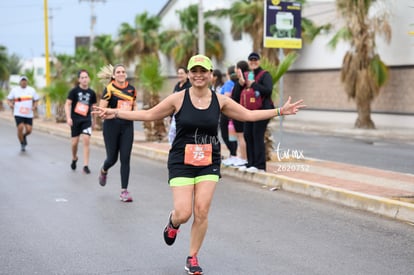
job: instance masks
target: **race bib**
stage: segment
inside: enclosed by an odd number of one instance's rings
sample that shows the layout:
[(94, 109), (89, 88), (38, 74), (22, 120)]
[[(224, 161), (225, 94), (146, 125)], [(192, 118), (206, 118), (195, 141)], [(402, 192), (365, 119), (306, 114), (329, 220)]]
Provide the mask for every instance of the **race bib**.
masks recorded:
[(74, 112), (78, 114), (83, 116), (87, 116), (89, 108), (89, 106), (83, 103), (79, 102), (78, 101), (75, 107)]
[(123, 100), (118, 100), (117, 105), (117, 109), (131, 111), (132, 109), (132, 103), (131, 101)]
[(207, 166), (211, 164), (212, 164), (212, 144), (187, 144), (185, 148), (185, 154), (184, 163), (188, 165), (197, 166)]
[(19, 113), (25, 115), (29, 114), (31, 110), (31, 108), (25, 107), (23, 106), (19, 108)]

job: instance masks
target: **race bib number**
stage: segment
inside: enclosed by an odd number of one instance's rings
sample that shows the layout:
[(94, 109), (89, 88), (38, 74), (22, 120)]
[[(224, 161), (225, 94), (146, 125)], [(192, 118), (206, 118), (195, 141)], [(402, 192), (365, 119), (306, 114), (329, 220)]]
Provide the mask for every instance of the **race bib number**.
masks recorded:
[(131, 111), (132, 109), (132, 103), (131, 101), (123, 100), (118, 100), (117, 107), (117, 109)]
[(25, 107), (23, 107), (23, 106), (19, 108), (19, 113), (25, 115), (29, 114), (31, 110), (31, 108)]
[(87, 116), (89, 108), (89, 106), (83, 103), (79, 102), (78, 101), (75, 107), (74, 112), (78, 114), (83, 116)]
[(212, 164), (212, 144), (187, 144), (185, 148), (185, 154), (184, 163), (188, 165), (197, 166), (207, 166), (211, 164)]

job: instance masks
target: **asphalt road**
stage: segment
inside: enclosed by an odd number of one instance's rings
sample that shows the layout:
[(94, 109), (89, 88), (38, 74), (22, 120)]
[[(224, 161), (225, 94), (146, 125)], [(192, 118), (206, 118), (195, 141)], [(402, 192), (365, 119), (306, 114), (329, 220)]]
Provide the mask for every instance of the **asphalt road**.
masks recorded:
[[(0, 120), (0, 165), (1, 169), (0, 186), (0, 274), (185, 274), (183, 267), (188, 251), (190, 224), (183, 225), (175, 244), (171, 248), (165, 245), (162, 238), (162, 231), (172, 204), (170, 191), (166, 182), (167, 177), (166, 164), (136, 157), (132, 157), (130, 190), (135, 200), (132, 204), (121, 203), (118, 198), (120, 189), (118, 164), (111, 169), (106, 188), (99, 186), (97, 180), (97, 172), (104, 158), (104, 150), (99, 147), (92, 147), (91, 164), (92, 175), (84, 175), (79, 168), (75, 173), (70, 170), (70, 140), (36, 132), (28, 138), (29, 144), (25, 153), (20, 153), (13, 124)], [(414, 226), (363, 212), (282, 191), (271, 191), (254, 184), (239, 182), (229, 177), (224, 177), (218, 186), (210, 214), (209, 230), (203, 247), (199, 254), (200, 263), (206, 274), (313, 274), (317, 275), (332, 274), (411, 274), (414, 269)]]

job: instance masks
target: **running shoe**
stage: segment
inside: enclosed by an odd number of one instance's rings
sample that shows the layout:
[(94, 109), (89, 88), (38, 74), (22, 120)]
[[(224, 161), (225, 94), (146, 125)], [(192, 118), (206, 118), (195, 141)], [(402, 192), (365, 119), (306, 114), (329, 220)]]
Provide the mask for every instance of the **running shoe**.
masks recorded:
[(169, 216), (168, 222), (164, 230), (164, 234), (163, 232), (165, 243), (170, 246), (175, 242), (176, 236), (179, 231), (179, 225), (176, 229), (172, 224), (171, 219), (172, 215), (172, 211)]
[(77, 166), (76, 164), (78, 159), (74, 160), (72, 160), (71, 164), (71, 168), (72, 170), (76, 170)]
[(25, 147), (27, 144), (27, 136), (25, 133), (23, 136), (23, 141), (22, 143)]
[(130, 193), (126, 190), (124, 191), (122, 191), (120, 196), (120, 200), (123, 202), (132, 202), (133, 200), (131, 196), (130, 197)]
[(223, 160), (222, 163), (225, 166), (230, 166), (234, 165), (235, 162), (237, 158), (235, 156), (231, 156), (228, 158)]
[(232, 166), (237, 167), (239, 167), (247, 165), (247, 161), (243, 159), (237, 157), (235, 161), (233, 162)]
[(104, 173), (101, 168), (99, 179), (99, 183), (101, 186), (105, 186), (106, 185), (107, 177), (107, 173)]
[(22, 142), (21, 147), (21, 151), (24, 152), (25, 152), (25, 147), (26, 147)]
[(199, 275), (203, 274), (203, 271), (201, 267), (199, 266), (197, 257), (195, 256), (188, 256), (186, 262), (185, 269), (189, 275)]
[(251, 173), (255, 173), (259, 172), (259, 169), (253, 166), (252, 166), (248, 168), (247, 167), (246, 172)]
[(83, 172), (86, 174), (90, 174), (91, 172), (88, 166), (84, 166), (83, 168)]

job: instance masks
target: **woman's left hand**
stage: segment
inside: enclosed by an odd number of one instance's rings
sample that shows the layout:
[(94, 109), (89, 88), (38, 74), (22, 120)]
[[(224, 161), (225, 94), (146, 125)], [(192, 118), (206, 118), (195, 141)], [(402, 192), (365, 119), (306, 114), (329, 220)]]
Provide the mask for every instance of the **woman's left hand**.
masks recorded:
[(299, 100), (293, 103), (291, 103), (291, 98), (289, 95), (288, 99), (280, 110), (282, 116), (283, 115), (291, 115), (295, 114), (301, 109), (306, 107), (307, 106), (301, 103), (305, 102), (303, 100)]

